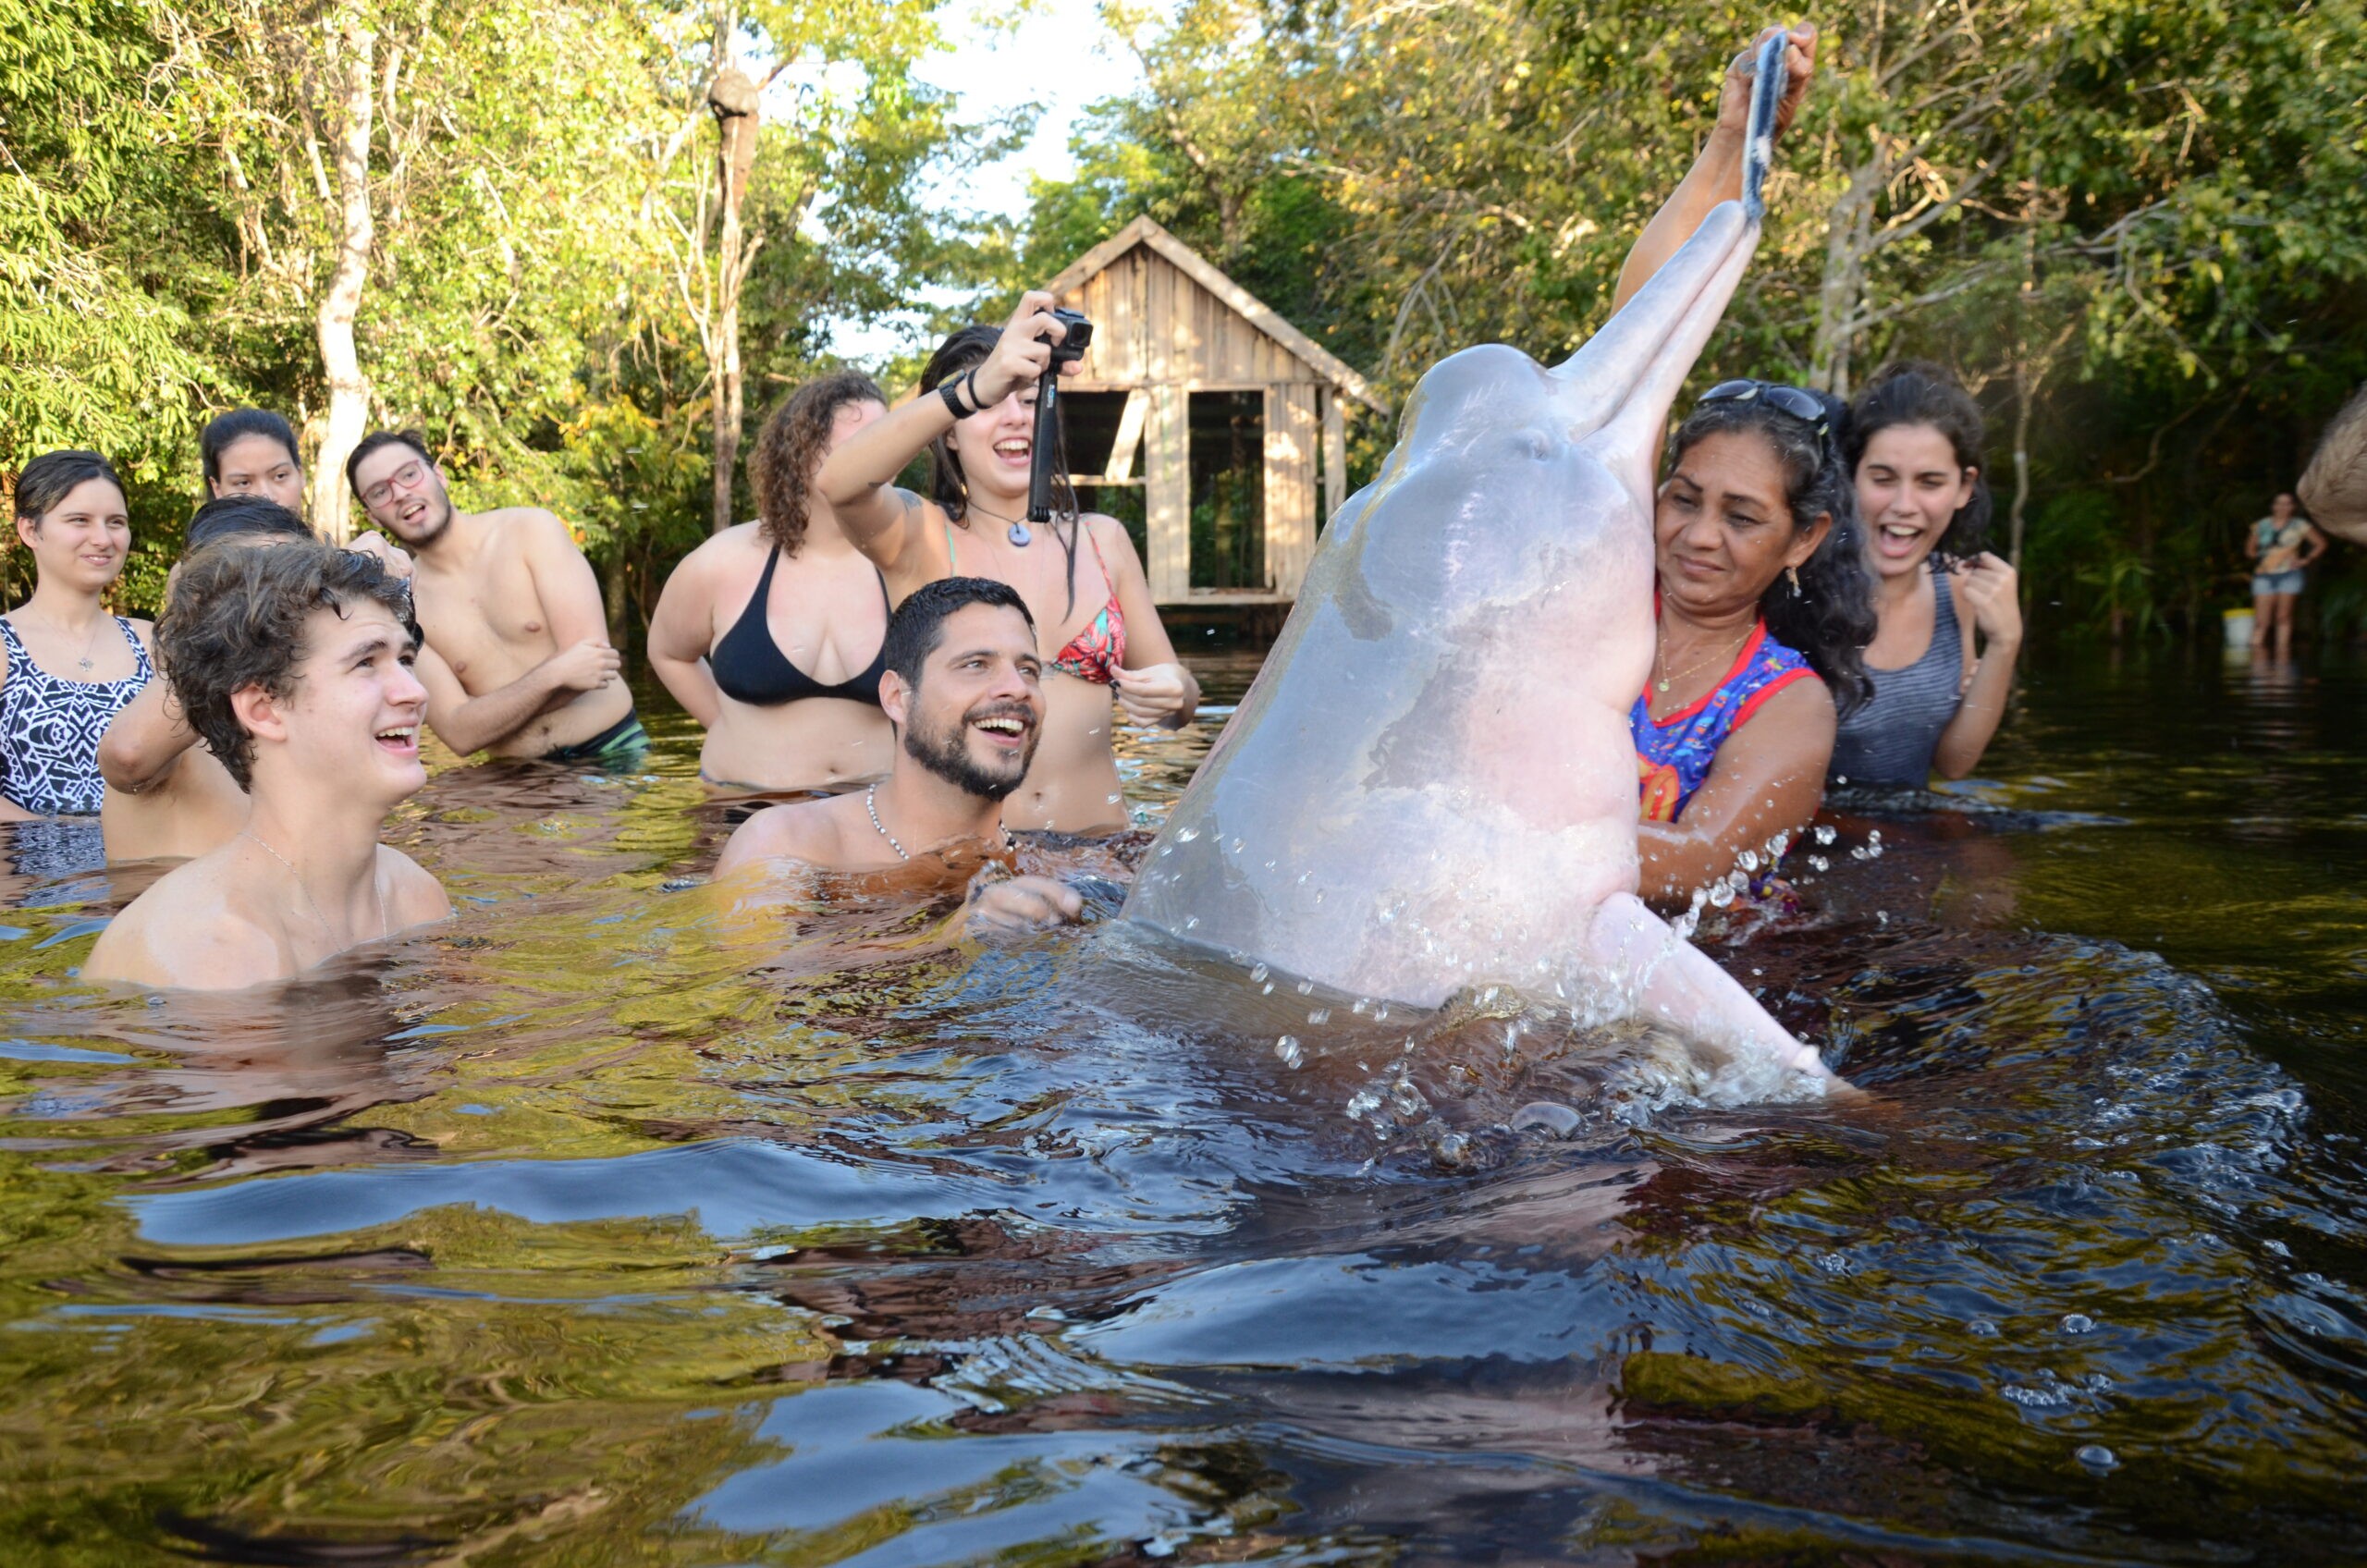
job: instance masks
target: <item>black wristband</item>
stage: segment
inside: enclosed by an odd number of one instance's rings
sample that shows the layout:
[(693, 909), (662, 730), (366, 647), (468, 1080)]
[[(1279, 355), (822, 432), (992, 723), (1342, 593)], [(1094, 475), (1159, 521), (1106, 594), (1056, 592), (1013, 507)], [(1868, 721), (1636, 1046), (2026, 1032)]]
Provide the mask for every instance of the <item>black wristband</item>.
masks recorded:
[(962, 383), (962, 378), (957, 377), (939, 384), (935, 390), (954, 419), (958, 422), (977, 411), (975, 408), (965, 410), (957, 390)]

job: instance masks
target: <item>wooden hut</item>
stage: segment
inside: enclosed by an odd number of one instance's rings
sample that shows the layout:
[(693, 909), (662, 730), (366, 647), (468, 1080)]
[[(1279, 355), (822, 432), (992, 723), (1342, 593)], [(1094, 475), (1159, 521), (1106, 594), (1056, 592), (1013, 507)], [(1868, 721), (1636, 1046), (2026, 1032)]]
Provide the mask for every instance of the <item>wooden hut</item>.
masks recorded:
[[(1153, 220), (1143, 215), (1074, 262), (1049, 285), (1061, 304), (1088, 316), (1096, 333), (1080, 375), (1061, 385), (1071, 410), (1072, 462), (1087, 459), (1077, 440), (1077, 407), (1096, 395), (1123, 395), (1104, 469), (1072, 476), (1080, 486), (1142, 485), (1149, 585), (1160, 604), (1286, 603), (1294, 597), (1314, 549), (1319, 486), (1324, 517), (1336, 510), (1345, 496), (1344, 398), (1384, 415), (1388, 410), (1355, 371), (1307, 337)], [(1191, 586), (1192, 398), (1198, 393), (1262, 394), (1263, 582), (1214, 590)]]

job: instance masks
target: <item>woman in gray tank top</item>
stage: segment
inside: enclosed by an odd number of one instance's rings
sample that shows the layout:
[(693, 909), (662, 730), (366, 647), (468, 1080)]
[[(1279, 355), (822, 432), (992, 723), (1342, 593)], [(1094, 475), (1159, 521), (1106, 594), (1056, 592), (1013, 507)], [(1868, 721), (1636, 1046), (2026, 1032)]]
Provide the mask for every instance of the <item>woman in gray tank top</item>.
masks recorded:
[(1880, 630), (1864, 655), (1874, 694), (1841, 720), (1829, 775), (1831, 784), (1922, 788), (1934, 771), (1958, 778), (1973, 771), (2003, 717), (2022, 636), (2016, 574), (2006, 563), (1981, 549), (1992, 507), (1982, 472), (1983, 420), (1976, 404), (1943, 370), (1910, 361), (1881, 371), (1853, 407), (1847, 446), (1867, 535)]

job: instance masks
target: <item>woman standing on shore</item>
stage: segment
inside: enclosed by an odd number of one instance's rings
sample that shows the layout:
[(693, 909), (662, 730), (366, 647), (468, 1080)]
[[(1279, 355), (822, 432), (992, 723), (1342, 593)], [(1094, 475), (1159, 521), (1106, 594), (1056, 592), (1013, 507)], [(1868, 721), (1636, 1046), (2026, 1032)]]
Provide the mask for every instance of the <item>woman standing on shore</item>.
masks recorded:
[(34, 561), (37, 583), (28, 600), (0, 619), (0, 820), (96, 816), (105, 790), (96, 764), (96, 749), (111, 720), (153, 677), (148, 623), (109, 614), (103, 599), (124, 568), (131, 539), (122, 483), (105, 459), (94, 452), (69, 450), (45, 454), (27, 463), (16, 482), (16, 533)]
[[(1138, 555), (1122, 524), (1105, 514), (1079, 514), (1063, 473), (1059, 476), (1052, 521), (1027, 523), (1036, 390), (1061, 328), (1049, 293), (1027, 292), (1006, 327), (967, 326), (942, 343), (922, 374), (920, 395), (842, 442), (824, 463), (817, 484), (855, 545), (878, 566), (896, 602), (926, 582), (959, 574), (1001, 580), (1019, 591), (1038, 628), (1049, 673), (1041, 745), (1024, 783), (1005, 801), (1004, 821), (1011, 828), (1104, 833), (1128, 825), (1111, 740), (1118, 713), (1135, 722), (1179, 729), (1196, 716), (1199, 684), (1179, 662), (1156, 609)], [(930, 459), (930, 495), (924, 498), (893, 486), (894, 475), (924, 451)]]

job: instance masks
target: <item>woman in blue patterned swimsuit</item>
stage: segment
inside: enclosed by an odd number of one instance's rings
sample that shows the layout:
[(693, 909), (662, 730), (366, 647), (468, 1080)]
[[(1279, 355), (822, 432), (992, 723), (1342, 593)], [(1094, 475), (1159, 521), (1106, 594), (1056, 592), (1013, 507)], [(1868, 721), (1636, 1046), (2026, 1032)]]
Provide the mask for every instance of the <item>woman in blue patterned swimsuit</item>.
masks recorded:
[(1835, 426), (1846, 414), (1838, 403), (1796, 387), (1738, 380), (1711, 389), (1674, 435), (1670, 471), (1655, 507), (1660, 638), (1650, 678), (1630, 716), (1640, 775), (1642, 896), (1662, 907), (1682, 907), (1696, 890), (1732, 872), (1743, 852), (1806, 826), (1819, 807), (1838, 712), (1856, 704), (1870, 691), (1861, 656), (1875, 630), (1853, 496)]
[(62, 450), (27, 462), (16, 487), (16, 533), (36, 564), (36, 587), (26, 602), (0, 619), (0, 822), (85, 818), (63, 827), (30, 827), (15, 829), (18, 869), (28, 876), (55, 876), (104, 864), (96, 818), (105, 790), (96, 766), (96, 749), (111, 720), (153, 675), (147, 623), (106, 613), (103, 597), (123, 569), (130, 539), (124, 491), (113, 469), (95, 453)]

